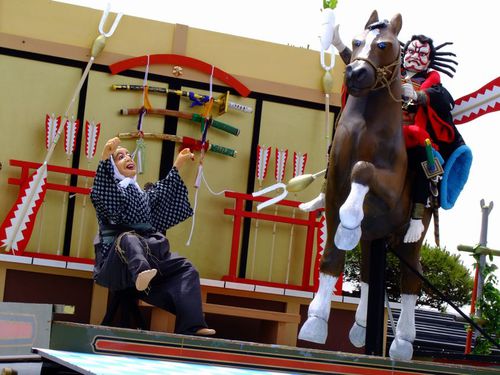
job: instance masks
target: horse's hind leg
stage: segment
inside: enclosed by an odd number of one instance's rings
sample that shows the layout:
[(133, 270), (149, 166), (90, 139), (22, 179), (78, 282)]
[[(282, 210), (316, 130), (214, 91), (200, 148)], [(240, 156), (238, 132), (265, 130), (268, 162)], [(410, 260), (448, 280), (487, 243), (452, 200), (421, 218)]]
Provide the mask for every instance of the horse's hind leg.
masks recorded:
[[(401, 310), (396, 329), (394, 339), (390, 347), (389, 354), (392, 359), (399, 360), (410, 360), (413, 355), (413, 343), (416, 337), (415, 318), (415, 310), (416, 302), (422, 286), (422, 281), (415, 273), (400, 260), (401, 268)], [(399, 256), (407, 263), (418, 272), (422, 273), (420, 261), (420, 249), (423, 239), (416, 243), (405, 243), (399, 246), (396, 250)], [(426, 210), (423, 220), (425, 228), (428, 228), (430, 217), (430, 210)], [(425, 235), (425, 230), (422, 236), (422, 239)]]
[(354, 346), (359, 348), (365, 345), (366, 336), (367, 316), (368, 305), (369, 283), (368, 285), (370, 267), (369, 266), (370, 262), (369, 259), (371, 252), (371, 241), (361, 241), (361, 272), (360, 289), (361, 287), (360, 300), (355, 315), (355, 321), (349, 333), (349, 337), (350, 341)]
[[(323, 344), (326, 342), (328, 331), (328, 323), (331, 307), (332, 294), (336, 283), (343, 268), (345, 260), (345, 252), (344, 252), (329, 246), (325, 250), (320, 262), (319, 288), (309, 306), (308, 313), (308, 318), (301, 328), (299, 333), (298, 338), (302, 340)], [(327, 243), (331, 243), (331, 239), (329, 235)]]

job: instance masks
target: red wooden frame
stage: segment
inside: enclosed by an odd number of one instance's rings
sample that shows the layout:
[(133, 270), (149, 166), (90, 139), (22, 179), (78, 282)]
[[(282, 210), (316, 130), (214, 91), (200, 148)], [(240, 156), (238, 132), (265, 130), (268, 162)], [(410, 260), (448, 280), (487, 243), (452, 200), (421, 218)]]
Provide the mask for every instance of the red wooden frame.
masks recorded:
[[(259, 285), (315, 292), (317, 289), (317, 280), (313, 280), (313, 285), (310, 285), (311, 269), (312, 262), (317, 260), (318, 256), (313, 259), (313, 253), (314, 237), (321, 224), (317, 217), (318, 211), (310, 212), (307, 220), (294, 218), (286, 216), (259, 213), (244, 210), (244, 202), (247, 200), (259, 202), (267, 201), (269, 198), (234, 192), (225, 192), (225, 197), (235, 199), (234, 209), (224, 209), (224, 214), (234, 216), (232, 241), (231, 248), (231, 255), (228, 275), (224, 276), (223, 280)], [(237, 267), (240, 254), (240, 238), (243, 218), (249, 218), (275, 222), (285, 223), (307, 227), (306, 240), (304, 258), (302, 280), (300, 285), (269, 282), (237, 277)], [(297, 207), (302, 202), (287, 200), (281, 200), (277, 205), (292, 207)]]

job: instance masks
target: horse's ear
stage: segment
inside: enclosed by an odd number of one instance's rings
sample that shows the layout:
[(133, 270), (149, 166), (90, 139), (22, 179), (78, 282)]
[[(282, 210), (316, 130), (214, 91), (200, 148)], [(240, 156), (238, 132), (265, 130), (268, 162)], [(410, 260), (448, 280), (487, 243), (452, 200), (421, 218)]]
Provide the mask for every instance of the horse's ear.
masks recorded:
[(372, 13), (365, 26), (365, 29), (368, 29), (368, 26), (374, 23), (379, 21), (377, 10), (374, 10)]
[(402, 27), (402, 18), (401, 14), (398, 13), (392, 18), (390, 22), (390, 26), (395, 36), (396, 34), (396, 37), (399, 33)]

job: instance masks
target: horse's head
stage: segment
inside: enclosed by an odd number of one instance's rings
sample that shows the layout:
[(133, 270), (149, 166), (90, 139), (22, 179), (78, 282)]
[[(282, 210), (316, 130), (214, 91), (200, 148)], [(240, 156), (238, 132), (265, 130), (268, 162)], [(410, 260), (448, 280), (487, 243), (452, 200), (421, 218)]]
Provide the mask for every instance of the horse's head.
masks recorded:
[(345, 80), (348, 92), (354, 96), (362, 96), (367, 95), (369, 91), (389, 86), (399, 76), (400, 68), (400, 44), (397, 37), (402, 25), (402, 18), (400, 14), (396, 14), (390, 21), (379, 21), (377, 11), (373, 11), (369, 19), (366, 24), (364, 32), (354, 39), (352, 43), (352, 56), (350, 64), (346, 67)]

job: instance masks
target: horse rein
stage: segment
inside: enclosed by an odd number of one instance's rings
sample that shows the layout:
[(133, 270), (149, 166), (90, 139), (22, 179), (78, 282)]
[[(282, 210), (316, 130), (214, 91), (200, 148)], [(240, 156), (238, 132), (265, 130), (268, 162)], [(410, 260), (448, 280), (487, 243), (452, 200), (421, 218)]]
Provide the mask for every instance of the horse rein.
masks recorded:
[[(387, 65), (380, 67), (375, 66), (372, 61), (366, 58), (361, 57), (357, 57), (351, 61), (351, 63), (358, 60), (363, 61), (369, 64), (373, 68), (376, 73), (376, 79), (370, 90), (373, 91), (383, 88), (387, 88), (390, 96), (396, 102), (403, 102), (402, 99), (395, 98), (390, 88), (390, 86), (396, 78), (398, 70), (396, 69), (400, 62), (400, 58), (398, 57), (391, 63)], [(392, 72), (389, 79), (386, 78), (389, 73), (392, 68)]]

